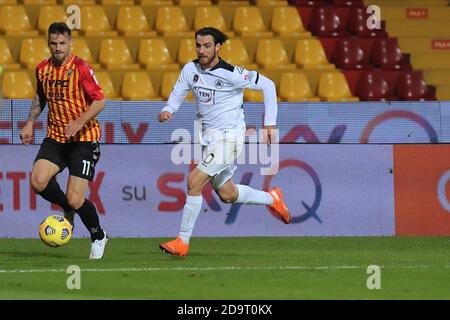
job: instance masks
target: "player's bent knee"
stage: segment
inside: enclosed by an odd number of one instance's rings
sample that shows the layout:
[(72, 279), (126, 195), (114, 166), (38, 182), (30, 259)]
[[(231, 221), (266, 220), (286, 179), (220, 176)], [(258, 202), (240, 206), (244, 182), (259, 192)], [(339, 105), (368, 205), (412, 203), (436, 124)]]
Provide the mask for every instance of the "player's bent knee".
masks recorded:
[(85, 198), (83, 194), (79, 194), (74, 192), (69, 192), (67, 195), (67, 199), (70, 206), (76, 210), (80, 208), (83, 205)]
[(219, 191), (219, 197), (223, 203), (234, 203), (237, 199), (237, 194), (224, 193), (220, 193)]
[(41, 192), (47, 187), (49, 180), (44, 176), (39, 175), (35, 174), (32, 174), (31, 179), (31, 185), (33, 189), (36, 193), (40, 193)]

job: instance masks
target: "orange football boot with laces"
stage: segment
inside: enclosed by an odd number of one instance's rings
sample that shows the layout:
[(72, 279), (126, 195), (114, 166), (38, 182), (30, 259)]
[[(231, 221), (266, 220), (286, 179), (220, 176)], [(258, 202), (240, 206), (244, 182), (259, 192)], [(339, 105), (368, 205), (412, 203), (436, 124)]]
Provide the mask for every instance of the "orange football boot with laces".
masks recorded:
[(159, 247), (162, 251), (171, 255), (182, 256), (186, 256), (188, 252), (189, 248), (189, 244), (186, 244), (180, 237), (176, 237), (174, 240), (160, 244)]
[(273, 199), (273, 203), (269, 208), (273, 215), (280, 218), (285, 224), (289, 224), (291, 220), (290, 213), (288, 208), (284, 202), (283, 199), (283, 194), (280, 188), (276, 187), (269, 191), (269, 193)]

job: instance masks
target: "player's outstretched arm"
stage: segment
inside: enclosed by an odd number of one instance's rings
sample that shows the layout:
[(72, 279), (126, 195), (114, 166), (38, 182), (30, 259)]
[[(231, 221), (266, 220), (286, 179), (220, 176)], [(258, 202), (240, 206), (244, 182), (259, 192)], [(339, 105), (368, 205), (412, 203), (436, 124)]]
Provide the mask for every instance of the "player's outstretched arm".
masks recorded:
[(40, 94), (36, 93), (31, 106), (28, 119), (25, 125), (21, 130), (20, 134), (20, 138), (23, 144), (28, 145), (32, 142), (33, 138), (33, 126), (34, 122), (39, 116), (43, 109), (44, 109), (46, 102), (45, 100), (40, 98)]

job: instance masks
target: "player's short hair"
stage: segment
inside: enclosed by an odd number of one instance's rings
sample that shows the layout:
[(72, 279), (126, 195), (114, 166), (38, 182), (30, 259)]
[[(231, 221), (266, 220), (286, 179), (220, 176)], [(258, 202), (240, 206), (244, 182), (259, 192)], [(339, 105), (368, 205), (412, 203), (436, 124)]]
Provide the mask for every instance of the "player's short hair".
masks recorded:
[(195, 38), (199, 35), (203, 36), (210, 35), (214, 38), (214, 44), (220, 43), (221, 45), (229, 39), (229, 38), (226, 34), (219, 30), (215, 28), (211, 27), (204, 27), (198, 30), (197, 30), (195, 34)]
[(63, 35), (67, 33), (67, 34), (70, 39), (71, 35), (71, 30), (67, 25), (65, 22), (55, 22), (51, 24), (48, 29), (48, 35), (53, 34), (59, 34)]

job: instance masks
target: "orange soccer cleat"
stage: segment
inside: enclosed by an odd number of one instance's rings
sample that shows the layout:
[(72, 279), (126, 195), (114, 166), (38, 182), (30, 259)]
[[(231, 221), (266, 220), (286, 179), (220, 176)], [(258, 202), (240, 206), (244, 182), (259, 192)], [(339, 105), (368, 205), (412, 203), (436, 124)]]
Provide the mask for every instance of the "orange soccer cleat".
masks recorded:
[(269, 208), (269, 209), (273, 215), (280, 218), (285, 224), (289, 224), (291, 220), (290, 213), (288, 208), (284, 202), (283, 199), (283, 195), (281, 189), (277, 187), (276, 187), (269, 191), (269, 193), (273, 199), (273, 203)]
[(186, 244), (180, 237), (176, 237), (174, 240), (160, 244), (159, 247), (163, 252), (173, 255), (180, 256), (186, 256), (188, 252), (189, 248), (189, 244)]

